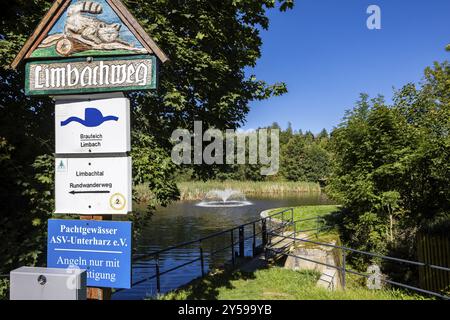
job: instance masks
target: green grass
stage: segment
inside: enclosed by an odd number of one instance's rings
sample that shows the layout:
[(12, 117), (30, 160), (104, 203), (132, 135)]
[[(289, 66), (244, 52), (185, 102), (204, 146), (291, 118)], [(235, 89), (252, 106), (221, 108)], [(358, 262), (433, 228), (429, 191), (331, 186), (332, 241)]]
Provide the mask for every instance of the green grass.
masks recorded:
[(253, 273), (247, 273), (227, 271), (219, 271), (202, 279), (196, 280), (183, 288), (160, 297), (161, 300), (276, 300), (415, 300), (424, 299), (424, 297), (395, 289), (370, 290), (360, 285), (349, 277), (348, 286), (345, 290), (330, 291), (315, 286), (320, 274), (310, 271), (294, 271), (278, 267), (258, 270)]
[[(304, 270), (300, 271), (295, 271), (275, 265), (249, 273), (227, 269), (217, 270), (201, 279), (197, 279), (175, 291), (158, 298), (162, 300), (295, 300), (424, 300), (423, 296), (396, 288), (387, 287), (381, 290), (370, 290), (365, 287), (365, 279), (347, 272), (345, 290), (331, 291), (315, 286), (320, 276), (318, 272)], [(294, 219), (304, 219), (318, 217), (325, 218), (341, 208), (335, 205), (322, 205), (320, 206), (302, 206), (294, 208)], [(311, 240), (328, 243), (334, 240), (339, 241), (339, 233), (333, 228), (314, 235)], [(314, 228), (316, 221), (304, 221), (296, 227), (303, 230)], [(285, 213), (285, 219), (290, 218), (290, 213)], [(283, 209), (274, 209), (272, 214)], [(303, 246), (310, 246), (309, 243)]]
[[(319, 227), (327, 227), (326, 217), (341, 210), (339, 205), (313, 205), (311, 206), (304, 206), (294, 207), (294, 219), (296, 222), (295, 226), (297, 232), (303, 232), (307, 230), (316, 229)], [(333, 241), (340, 244), (338, 231), (334, 227), (330, 226), (330, 228), (325, 228), (319, 232), (311, 231), (305, 232), (314, 236), (315, 237), (309, 238), (314, 241), (329, 243)], [(289, 208), (279, 208), (271, 211), (270, 214), (274, 214)], [(284, 212), (284, 219), (286, 220), (291, 218), (291, 212)], [(303, 243), (305, 244), (302, 246), (316, 246), (313, 244)], [(274, 218), (281, 219), (281, 214), (278, 216), (274, 216)], [(306, 219), (311, 219), (304, 221), (298, 221), (299, 220), (304, 220)], [(319, 217), (319, 220), (313, 219)]]
[(178, 183), (181, 195), (181, 200), (202, 200), (208, 192), (215, 189), (232, 189), (241, 191), (246, 195), (278, 195), (286, 193), (303, 193), (322, 192), (319, 183), (303, 182), (292, 182), (282, 181), (278, 182), (266, 181), (259, 182), (249, 181), (236, 181), (228, 180), (226, 181), (210, 181), (204, 182), (198, 181), (182, 182)]
[[(340, 210), (340, 205), (312, 205), (310, 206), (299, 206), (293, 208), (294, 212), (294, 220), (305, 219), (309, 219), (317, 217), (325, 217)], [(309, 220), (307, 221), (303, 221), (299, 223), (299, 227), (306, 229), (314, 228), (316, 225), (316, 220)], [(278, 208), (271, 211), (270, 214), (272, 214), (291, 208)], [(290, 218), (291, 213), (287, 211), (284, 215), (284, 219)]]

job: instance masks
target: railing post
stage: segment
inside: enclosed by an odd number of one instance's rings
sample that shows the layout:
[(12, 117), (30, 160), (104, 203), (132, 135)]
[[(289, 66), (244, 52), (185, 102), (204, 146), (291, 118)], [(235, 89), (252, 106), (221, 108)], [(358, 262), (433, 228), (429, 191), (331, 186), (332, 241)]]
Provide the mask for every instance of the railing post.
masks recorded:
[(293, 228), (293, 239), (294, 237), (293, 242), (295, 246), (296, 243), (296, 222), (294, 220), (294, 212), (293, 208), (290, 209), (291, 213), (291, 225)]
[(270, 216), (269, 219), (269, 225), (268, 240), (269, 246), (271, 243), (272, 233), (273, 229), (273, 225), (272, 216)]
[(156, 261), (156, 266), (155, 264), (156, 270), (156, 279), (157, 293), (158, 295), (161, 291), (160, 280), (160, 272), (159, 259), (159, 255), (157, 255), (155, 259)]
[(296, 241), (296, 234), (297, 236), (296, 228), (297, 222), (293, 220), (293, 239), (294, 237), (293, 242), (295, 247)]
[(234, 267), (235, 263), (235, 259), (234, 242), (234, 229), (232, 229), (231, 232), (231, 246), (232, 260), (232, 264)]
[(239, 229), (239, 256), (242, 258), (244, 258), (245, 252), (245, 248), (244, 231), (244, 226), (240, 226)]
[(319, 217), (317, 214), (316, 219), (316, 237), (318, 236), (319, 232)]
[(204, 262), (204, 257), (202, 245), (202, 243), (200, 240), (200, 253), (201, 265), (201, 269), (202, 277), (206, 276), (205, 275)]
[(343, 283), (342, 283), (344, 290), (346, 287), (346, 254), (345, 249), (341, 249), (343, 250), (343, 260), (342, 273)]
[(262, 222), (262, 243), (264, 247), (266, 246), (268, 241), (267, 240), (267, 223), (266, 219), (263, 219)]
[(252, 248), (252, 253), (253, 257), (255, 257), (256, 251), (256, 225), (254, 221), (253, 224), (253, 231)]

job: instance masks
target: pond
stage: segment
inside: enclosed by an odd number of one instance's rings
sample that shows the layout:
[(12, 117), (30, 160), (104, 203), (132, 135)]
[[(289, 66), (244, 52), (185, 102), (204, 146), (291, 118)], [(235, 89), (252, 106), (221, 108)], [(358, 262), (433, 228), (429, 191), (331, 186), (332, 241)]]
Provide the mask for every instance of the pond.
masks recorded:
[[(333, 204), (324, 194), (316, 193), (303, 193), (272, 197), (266, 196), (246, 197), (253, 205), (243, 207), (223, 208), (197, 207), (198, 201), (179, 201), (166, 208), (159, 208), (140, 236), (136, 244), (138, 253), (151, 253), (181, 243), (197, 239), (259, 219), (259, 215), (262, 211), (273, 208), (298, 206), (303, 205)], [(156, 279), (143, 281), (147, 278), (155, 275), (155, 260), (141, 261), (133, 266), (133, 283), (144, 281), (131, 289), (115, 292), (112, 299), (142, 299), (156, 295)], [(219, 250), (231, 245), (231, 233), (202, 242), (204, 262), (206, 272), (212, 268), (222, 265), (231, 259), (231, 248), (222, 251)], [(161, 276), (161, 292), (168, 292), (202, 275), (201, 270), (200, 260), (168, 274)], [(199, 245), (195, 244), (164, 253), (159, 257), (160, 271), (165, 271), (199, 257)], [(245, 229), (246, 237), (253, 235), (253, 229), (251, 225)], [(247, 245), (245, 255), (251, 255), (252, 239), (248, 239), (251, 244)], [(256, 228), (260, 231), (260, 224)], [(220, 251), (212, 255), (216, 251)]]

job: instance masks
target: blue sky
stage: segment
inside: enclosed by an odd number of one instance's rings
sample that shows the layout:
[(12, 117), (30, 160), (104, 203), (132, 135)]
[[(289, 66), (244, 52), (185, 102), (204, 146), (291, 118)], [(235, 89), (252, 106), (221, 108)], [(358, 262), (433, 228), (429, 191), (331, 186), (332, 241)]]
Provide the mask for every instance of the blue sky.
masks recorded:
[[(330, 130), (340, 122), (346, 110), (352, 107), (362, 91), (374, 96), (381, 93), (389, 102), (392, 97), (393, 88), (399, 88), (410, 82), (419, 82), (423, 76), (423, 70), (434, 62), (448, 60), (450, 53), (445, 51), (445, 47), (450, 41), (450, 0), (296, 0), (295, 9), (282, 13), (277, 10), (271, 10), (267, 13), (271, 21), (269, 31), (262, 31), (263, 46), (261, 58), (256, 67), (247, 71), (270, 83), (281, 81), (287, 82), (289, 93), (281, 97), (272, 98), (266, 101), (251, 103), (251, 111), (247, 118), (247, 122), (243, 129), (249, 129), (267, 125), (276, 121), (284, 128), (290, 120), (294, 129), (312, 130), (315, 134), (323, 128)], [(366, 12), (368, 5), (377, 4), (381, 9), (382, 30), (369, 30), (366, 26), (366, 21), (369, 16)]]

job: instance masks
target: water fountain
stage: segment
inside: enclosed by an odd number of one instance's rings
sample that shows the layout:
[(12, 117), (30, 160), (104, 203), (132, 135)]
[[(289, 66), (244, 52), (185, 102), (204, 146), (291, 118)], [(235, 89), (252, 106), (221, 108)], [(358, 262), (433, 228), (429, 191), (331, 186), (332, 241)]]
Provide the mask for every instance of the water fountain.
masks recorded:
[(252, 203), (248, 201), (245, 196), (241, 191), (230, 189), (223, 190), (213, 190), (209, 191), (201, 202), (197, 204), (197, 206), (204, 207), (239, 207), (252, 205)]

